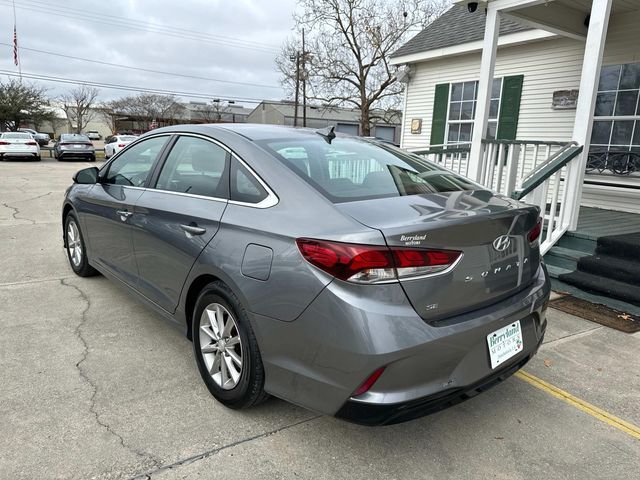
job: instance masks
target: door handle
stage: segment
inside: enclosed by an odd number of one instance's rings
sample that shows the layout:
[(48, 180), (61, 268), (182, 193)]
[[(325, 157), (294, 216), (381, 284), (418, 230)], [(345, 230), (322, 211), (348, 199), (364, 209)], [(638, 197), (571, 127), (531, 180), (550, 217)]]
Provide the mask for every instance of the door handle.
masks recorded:
[(180, 224), (180, 228), (184, 230), (188, 235), (201, 235), (205, 233), (206, 229), (198, 226), (194, 224), (188, 225)]
[(132, 214), (133, 216), (133, 212), (129, 212), (125, 210), (119, 210), (115, 212), (120, 216), (121, 221), (126, 221)]

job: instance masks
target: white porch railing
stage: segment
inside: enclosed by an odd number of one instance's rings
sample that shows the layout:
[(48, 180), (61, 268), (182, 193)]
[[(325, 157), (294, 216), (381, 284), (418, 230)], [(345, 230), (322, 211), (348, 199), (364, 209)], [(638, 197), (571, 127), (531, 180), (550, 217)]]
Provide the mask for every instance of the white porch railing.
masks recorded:
[[(482, 159), (480, 170), (481, 183), (492, 190), (540, 207), (544, 219), (541, 237), (541, 251), (543, 255), (552, 247), (569, 228), (572, 213), (566, 207), (570, 189), (566, 187), (566, 178), (582, 148), (573, 142), (514, 141), (492, 140), (484, 140), (483, 144)], [(469, 164), (470, 144), (456, 146), (437, 146), (412, 152), (461, 175), (468, 175)]]

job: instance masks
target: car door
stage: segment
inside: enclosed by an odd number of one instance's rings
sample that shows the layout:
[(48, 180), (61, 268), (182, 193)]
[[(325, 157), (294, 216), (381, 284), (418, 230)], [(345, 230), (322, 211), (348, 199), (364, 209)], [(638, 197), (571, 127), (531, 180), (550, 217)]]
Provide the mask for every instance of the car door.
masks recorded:
[(105, 166), (100, 173), (100, 183), (93, 186), (84, 200), (80, 212), (81, 218), (88, 241), (91, 259), (131, 286), (137, 285), (138, 273), (134, 255), (130, 225), (134, 210), (134, 206), (148, 184), (154, 166), (170, 136), (162, 135), (143, 140)]
[(140, 276), (138, 288), (141, 293), (167, 311), (173, 312), (177, 306), (182, 287), (189, 272), (197, 257), (218, 231), (220, 222), (228, 201), (228, 177), (230, 154), (226, 148), (207, 137), (183, 134), (177, 137), (165, 159), (163, 165), (157, 168), (151, 184), (155, 187), (145, 190), (137, 201), (133, 218), (133, 243)]

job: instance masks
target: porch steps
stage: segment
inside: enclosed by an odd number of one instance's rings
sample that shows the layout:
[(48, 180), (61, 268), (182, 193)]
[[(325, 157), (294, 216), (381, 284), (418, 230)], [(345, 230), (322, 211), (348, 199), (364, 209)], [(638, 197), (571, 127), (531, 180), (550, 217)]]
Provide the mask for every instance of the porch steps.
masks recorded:
[(550, 249), (544, 257), (554, 290), (568, 293), (593, 303), (603, 304), (618, 310), (640, 315), (640, 232), (637, 239), (631, 235), (600, 237), (587, 232), (567, 232), (555, 246)]

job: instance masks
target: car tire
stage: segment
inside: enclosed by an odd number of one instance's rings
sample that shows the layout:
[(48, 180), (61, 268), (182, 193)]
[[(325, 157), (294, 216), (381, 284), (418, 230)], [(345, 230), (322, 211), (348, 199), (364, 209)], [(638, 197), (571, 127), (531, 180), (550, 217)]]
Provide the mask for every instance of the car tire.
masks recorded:
[(64, 227), (65, 225), (65, 245), (69, 262), (71, 267), (75, 274), (82, 277), (89, 277), (99, 274), (88, 262), (85, 244), (76, 215), (70, 211), (65, 218)]
[(35, 161), (41, 161), (41, 157), (42, 156), (39, 155), (35, 156)]
[[(258, 345), (250, 323), (247, 311), (230, 288), (219, 280), (207, 285), (200, 294), (196, 303), (192, 318), (193, 347), (196, 363), (203, 380), (210, 392), (219, 402), (232, 409), (248, 408), (265, 400), (270, 396), (263, 390), (265, 377), (264, 369)], [(217, 325), (221, 325), (223, 332), (219, 335), (220, 329)]]
[(94, 162), (96, 161), (96, 157), (95, 156), (91, 156), (93, 157), (90, 157), (89, 162)]

